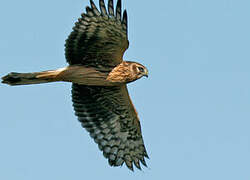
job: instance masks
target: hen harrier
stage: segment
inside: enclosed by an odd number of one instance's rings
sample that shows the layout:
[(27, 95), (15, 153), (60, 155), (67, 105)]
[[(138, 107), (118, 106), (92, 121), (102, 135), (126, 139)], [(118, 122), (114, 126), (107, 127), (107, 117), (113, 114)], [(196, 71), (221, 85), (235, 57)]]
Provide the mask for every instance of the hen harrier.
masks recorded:
[(127, 14), (126, 9), (121, 15), (121, 0), (117, 1), (116, 9), (114, 12), (113, 0), (108, 0), (108, 11), (107, 11), (103, 0), (99, 0), (100, 12), (97, 8), (93, 1), (90, 0), (91, 7), (86, 7), (86, 13), (83, 13), (81, 18), (76, 22), (72, 32), (66, 41), (65, 55), (69, 66), (60, 69), (40, 72), (28, 73), (18, 73), (12, 72), (2, 78), (4, 83), (11, 85), (21, 85), (45, 83), (59, 81), (72, 82), (72, 100), (75, 113), (82, 125), (98, 145), (104, 156), (108, 161), (111, 166), (122, 166), (124, 162), (130, 170), (133, 170), (133, 164), (139, 169), (141, 169), (140, 163), (147, 167), (144, 157), (148, 158), (141, 132), (140, 122), (136, 111), (129, 96), (126, 84), (134, 81), (144, 76), (148, 76), (148, 72), (147, 68), (138, 63), (130, 61), (123, 61), (123, 55), (129, 45), (127, 30)]

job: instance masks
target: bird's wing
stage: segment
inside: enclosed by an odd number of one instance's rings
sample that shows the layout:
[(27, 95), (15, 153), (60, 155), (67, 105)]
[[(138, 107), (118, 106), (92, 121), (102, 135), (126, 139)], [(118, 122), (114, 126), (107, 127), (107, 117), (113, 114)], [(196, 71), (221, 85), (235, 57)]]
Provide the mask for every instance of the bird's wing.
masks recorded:
[(72, 33), (71, 33), (66, 41), (65, 48), (65, 53), (68, 64), (81, 64), (95, 67), (104, 66), (115, 66), (122, 62), (122, 58), (124, 53), (129, 45), (127, 34), (127, 14), (126, 9), (121, 15), (121, 0), (118, 0), (116, 8), (116, 11), (114, 11), (113, 0), (108, 0), (108, 11), (107, 11), (103, 0), (99, 0), (100, 12), (92, 0), (90, 0), (91, 7), (86, 7), (86, 13), (83, 13), (81, 19), (80, 17), (76, 23)]
[(129, 169), (133, 170), (133, 163), (137, 168), (141, 169), (140, 164), (141, 163), (146, 166), (146, 163), (144, 157), (148, 157), (143, 141), (139, 119), (132, 103), (130, 99), (126, 85), (110, 87), (96, 87), (73, 84), (72, 89), (72, 99), (75, 112), (82, 125), (90, 134), (90, 135), (98, 145), (100, 150), (103, 151), (103, 155), (107, 158), (111, 166), (121, 166), (125, 161), (125, 163)]

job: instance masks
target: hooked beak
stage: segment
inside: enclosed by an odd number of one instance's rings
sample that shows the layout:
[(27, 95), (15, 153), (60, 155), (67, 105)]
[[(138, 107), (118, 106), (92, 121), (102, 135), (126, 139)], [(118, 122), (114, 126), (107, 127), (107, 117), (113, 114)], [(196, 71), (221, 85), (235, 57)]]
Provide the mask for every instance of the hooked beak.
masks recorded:
[(144, 75), (144, 76), (148, 78), (148, 71), (147, 69)]

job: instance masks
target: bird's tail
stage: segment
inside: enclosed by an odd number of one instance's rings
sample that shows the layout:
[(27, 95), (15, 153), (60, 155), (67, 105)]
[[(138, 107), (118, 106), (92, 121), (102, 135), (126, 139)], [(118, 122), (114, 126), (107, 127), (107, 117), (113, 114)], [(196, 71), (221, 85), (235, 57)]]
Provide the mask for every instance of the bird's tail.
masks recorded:
[(55, 70), (39, 72), (29, 73), (20, 73), (12, 72), (3, 77), (2, 78), (2, 83), (4, 83), (13, 86), (17, 85), (21, 85), (36, 84), (53, 82), (57, 81), (61, 81), (61, 80), (58, 76), (63, 70), (64, 68)]

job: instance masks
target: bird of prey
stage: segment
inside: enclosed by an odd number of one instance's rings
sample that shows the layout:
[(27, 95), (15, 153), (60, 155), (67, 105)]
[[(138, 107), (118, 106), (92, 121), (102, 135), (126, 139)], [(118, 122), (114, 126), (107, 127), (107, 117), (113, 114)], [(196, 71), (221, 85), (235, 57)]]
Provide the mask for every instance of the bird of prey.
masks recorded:
[(2, 82), (11, 85), (21, 85), (45, 83), (59, 81), (72, 82), (72, 100), (75, 113), (82, 125), (98, 145), (99, 149), (103, 152), (104, 157), (108, 159), (110, 166), (121, 166), (125, 163), (130, 170), (133, 170), (133, 164), (140, 170), (142, 163), (146, 167), (145, 157), (148, 158), (142, 136), (140, 122), (136, 111), (129, 96), (126, 84), (134, 81), (144, 76), (148, 77), (148, 71), (146, 67), (136, 62), (128, 61), (123, 61), (123, 55), (129, 45), (127, 26), (127, 10), (121, 11), (121, 0), (118, 0), (114, 11), (113, 0), (109, 0), (107, 10), (103, 0), (99, 0), (99, 10), (92, 0), (90, 0), (90, 6), (86, 6), (86, 13), (81, 14), (66, 42), (65, 47), (65, 55), (69, 66), (54, 70), (30, 73), (20, 73), (12, 72), (2, 78)]

